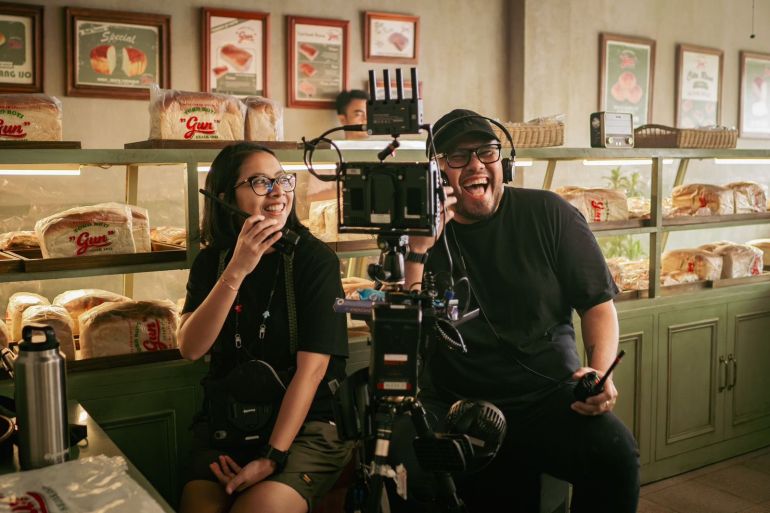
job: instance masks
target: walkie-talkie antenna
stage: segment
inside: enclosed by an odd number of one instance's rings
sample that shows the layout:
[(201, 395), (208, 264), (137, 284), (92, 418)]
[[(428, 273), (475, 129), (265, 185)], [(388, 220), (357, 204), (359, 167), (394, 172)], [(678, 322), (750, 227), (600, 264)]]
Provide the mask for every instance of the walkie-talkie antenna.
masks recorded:
[(412, 97), (412, 100), (416, 103), (419, 98), (419, 92), (418, 90), (419, 86), (417, 74), (417, 68), (412, 66), (411, 71)]
[(369, 90), (370, 102), (373, 102), (377, 100), (376, 87), (376, 78), (374, 70), (369, 70)]
[(391, 100), (390, 81), (388, 68), (383, 70), (384, 88), (384, 99), (387, 103)]
[(396, 77), (397, 95), (397, 99), (399, 102), (403, 100), (404, 87), (402, 73), (400, 68), (396, 68)]
[(615, 367), (620, 361), (625, 354), (625, 350), (621, 350), (615, 359), (606, 372), (596, 385), (596, 389), (597, 387), (600, 391), (604, 385), (604, 384), (611, 373)]

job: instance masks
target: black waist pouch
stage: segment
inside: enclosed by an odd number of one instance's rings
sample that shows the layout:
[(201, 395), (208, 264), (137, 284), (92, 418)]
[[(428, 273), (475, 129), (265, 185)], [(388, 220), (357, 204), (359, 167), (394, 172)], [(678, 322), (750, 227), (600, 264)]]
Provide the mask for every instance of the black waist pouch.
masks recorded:
[(283, 378), (267, 363), (261, 360), (248, 360), (238, 365), (223, 378), (205, 377), (202, 382), (205, 398), (205, 409), (208, 419), (210, 445), (217, 449), (230, 449), (236, 447), (260, 446), (268, 441), (276, 420), (285, 391), (289, 376)]

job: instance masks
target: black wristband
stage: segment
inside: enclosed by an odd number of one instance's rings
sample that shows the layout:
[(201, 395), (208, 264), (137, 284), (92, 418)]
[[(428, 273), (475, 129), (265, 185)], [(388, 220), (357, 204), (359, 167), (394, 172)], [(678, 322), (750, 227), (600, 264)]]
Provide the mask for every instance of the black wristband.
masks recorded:
[(288, 451), (281, 451), (275, 448), (272, 445), (268, 444), (261, 449), (260, 454), (261, 457), (272, 461), (276, 464), (275, 474), (281, 473), (284, 469), (286, 465), (289, 453)]
[(408, 251), (406, 255), (406, 261), (410, 262), (419, 263), (424, 265), (428, 259), (428, 253), (420, 253)]

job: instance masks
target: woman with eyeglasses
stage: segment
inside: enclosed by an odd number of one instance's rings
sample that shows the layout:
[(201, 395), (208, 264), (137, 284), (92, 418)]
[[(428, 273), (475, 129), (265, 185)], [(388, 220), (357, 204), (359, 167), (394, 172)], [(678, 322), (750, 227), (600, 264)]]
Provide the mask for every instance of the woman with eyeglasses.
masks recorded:
[[(211, 427), (222, 422), (204, 407), (193, 425), (193, 446), (189, 476), (182, 494), (180, 512), (309, 512), (318, 498), (331, 488), (351, 455), (352, 444), (339, 441), (332, 417), (329, 380), (344, 378), (347, 338), (345, 317), (331, 311), (336, 297), (343, 297), (337, 255), (300, 223), (295, 211), (296, 175), (287, 174), (271, 150), (253, 143), (238, 143), (222, 150), (212, 164), (206, 180), (206, 191), (250, 215), (245, 219), (206, 197), (202, 225), (202, 238), (204, 246), (191, 267), (178, 337), (180, 351), (186, 359), (196, 360), (210, 353), (210, 368), (206, 379), (229, 381), (242, 362), (256, 359), (269, 364), (286, 387), (267, 441), (253, 443), (250, 439), (224, 450), (219, 442), (237, 431), (212, 431)], [(272, 247), (285, 226), (301, 236), (290, 260)], [(248, 384), (235, 391), (241, 399), (250, 393)], [(295, 334), (296, 352), (291, 351), (292, 327)], [(242, 411), (245, 416), (255, 413), (247, 408)], [(255, 386), (253, 392), (258, 395), (264, 391)], [(204, 405), (214, 404), (206, 398)]]

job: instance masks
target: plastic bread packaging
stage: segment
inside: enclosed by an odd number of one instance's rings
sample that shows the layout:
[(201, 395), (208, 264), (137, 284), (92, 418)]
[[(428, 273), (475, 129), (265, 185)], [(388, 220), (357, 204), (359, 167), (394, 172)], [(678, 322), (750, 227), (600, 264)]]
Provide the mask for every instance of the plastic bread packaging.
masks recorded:
[(22, 318), (24, 310), (33, 306), (40, 305), (50, 305), (50, 301), (46, 298), (38, 294), (29, 292), (18, 292), (11, 295), (9, 299), (6, 311), (6, 317), (10, 322), (10, 327), (11, 338), (13, 342), (20, 341), (22, 336)]
[(153, 497), (128, 474), (126, 460), (121, 456), (112, 456), (99, 455), (66, 462), (33, 470), (5, 474), (0, 482), (0, 512), (51, 513), (88, 513), (97, 512), (122, 513), (163, 513), (163, 509)]
[(29, 141), (62, 141), (62, 104), (58, 98), (41, 94), (2, 94), (0, 98), (0, 140)]
[(80, 331), (80, 349), (82, 358), (89, 358), (122, 354), (158, 351), (177, 347), (176, 332), (179, 320), (176, 305), (169, 300), (153, 300), (151, 301), (130, 301), (111, 303), (105, 303), (86, 312), (79, 317)]
[(65, 291), (54, 298), (52, 304), (58, 306), (65, 308), (69, 314), (73, 322), (73, 335), (79, 335), (80, 331), (79, 326), (79, 316), (93, 308), (108, 302), (115, 302), (130, 301), (128, 297), (105, 290), (104, 289), (78, 289)]
[(148, 209), (134, 205), (112, 202), (94, 205), (95, 208), (104, 208), (108, 207), (121, 208), (128, 207), (131, 212), (131, 232), (135, 247), (137, 253), (152, 252), (149, 216)]
[(37, 305), (25, 309), (22, 316), (22, 326), (34, 323), (40, 323), (52, 327), (58, 340), (60, 345), (60, 349), (64, 354), (67, 360), (72, 361), (75, 359), (75, 347), (73, 335), (73, 321), (68, 311), (63, 306), (49, 305)]
[(672, 196), (673, 215), (730, 215), (735, 213), (733, 189), (717, 185), (695, 183), (673, 187)]
[(40, 245), (35, 231), (13, 231), (0, 234), (0, 250), (8, 250), (10, 251), (17, 250), (39, 249)]
[(569, 203), (576, 207), (589, 223), (627, 220), (629, 219), (628, 204), (625, 192), (613, 189), (593, 188), (585, 188), (574, 186), (564, 186), (554, 191)]
[(721, 278), (723, 279), (736, 278), (761, 275), (763, 268), (763, 251), (757, 247), (747, 244), (738, 244), (730, 242), (719, 242), (721, 243), (703, 245), (699, 247), (722, 257), (723, 263)]
[(245, 135), (245, 139), (251, 141), (282, 141), (284, 136), (283, 109), (280, 103), (271, 99), (258, 96), (248, 97), (242, 100), (246, 107)]
[(762, 212), (766, 212), (767, 196), (767, 191), (764, 185), (754, 182), (733, 182), (725, 186), (733, 190), (734, 196), (735, 213), (740, 214)]
[(629, 219), (647, 219), (650, 217), (651, 207), (651, 202), (649, 198), (635, 196), (635, 197), (627, 197), (627, 203)]
[(746, 243), (763, 251), (763, 261), (765, 265), (770, 264), (770, 238), (766, 239), (757, 239), (751, 240)]
[(9, 328), (3, 320), (0, 320), (0, 346), (4, 347), (8, 347), (8, 346), (11, 341), (11, 334)]
[(133, 213), (129, 206), (116, 203), (110, 203), (81, 207), (76, 207), (39, 220), (34, 227), (41, 245), (43, 258), (66, 257), (103, 254), (137, 253), (133, 233)]
[(170, 226), (159, 226), (150, 229), (150, 237), (151, 241), (160, 243), (186, 247), (187, 237), (187, 233), (186, 228)]
[(699, 278), (697, 274), (693, 272), (683, 271), (672, 271), (670, 272), (662, 273), (660, 279), (662, 286), (669, 286), (695, 282), (699, 281)]
[(154, 83), (150, 88), (150, 139), (195, 140), (244, 140), (244, 121), (246, 106), (234, 96), (212, 93), (192, 92), (161, 89)]
[(675, 271), (683, 271), (695, 273), (700, 280), (717, 280), (721, 277), (723, 264), (722, 256), (713, 253), (708, 251), (697, 249), (681, 249), (667, 252), (662, 255), (662, 262), (661, 273), (669, 273)]

